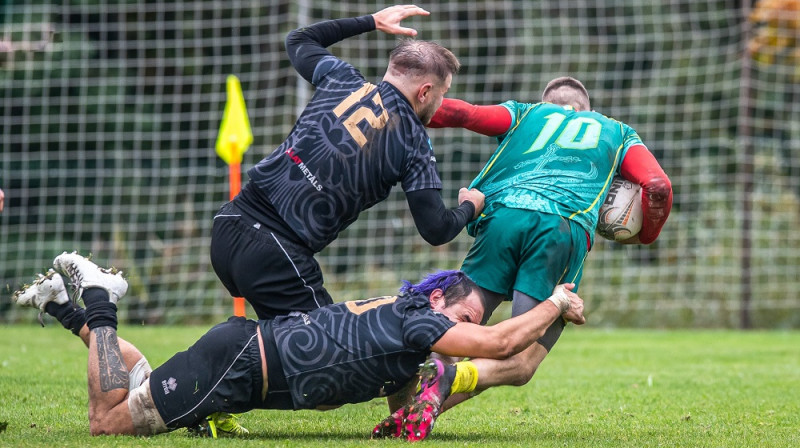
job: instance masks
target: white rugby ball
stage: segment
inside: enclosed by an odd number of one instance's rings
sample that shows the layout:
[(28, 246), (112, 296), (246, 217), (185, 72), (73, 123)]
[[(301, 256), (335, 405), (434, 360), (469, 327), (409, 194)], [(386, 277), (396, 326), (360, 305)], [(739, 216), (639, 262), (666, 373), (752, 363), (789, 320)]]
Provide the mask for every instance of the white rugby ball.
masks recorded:
[(620, 241), (633, 237), (641, 230), (643, 218), (641, 200), (641, 187), (617, 175), (612, 182), (606, 197), (600, 208), (597, 227), (597, 233), (604, 238), (613, 241)]

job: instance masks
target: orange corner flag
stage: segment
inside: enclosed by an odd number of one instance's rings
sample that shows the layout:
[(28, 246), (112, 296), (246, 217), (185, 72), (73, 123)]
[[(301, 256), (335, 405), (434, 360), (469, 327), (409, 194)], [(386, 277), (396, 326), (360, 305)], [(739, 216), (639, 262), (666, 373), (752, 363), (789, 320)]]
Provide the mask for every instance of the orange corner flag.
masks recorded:
[(229, 75), (227, 79), (227, 99), (221, 124), (216, 144), (216, 152), (228, 165), (241, 163), (242, 156), (252, 142), (253, 136), (250, 126), (244, 99), (238, 78), (234, 75)]

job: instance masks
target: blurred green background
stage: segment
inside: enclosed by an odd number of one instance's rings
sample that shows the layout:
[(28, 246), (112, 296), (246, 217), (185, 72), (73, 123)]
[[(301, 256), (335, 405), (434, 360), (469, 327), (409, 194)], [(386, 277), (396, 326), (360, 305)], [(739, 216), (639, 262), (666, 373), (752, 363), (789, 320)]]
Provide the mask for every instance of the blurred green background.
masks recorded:
[[(232, 73), (240, 78), (255, 139), (243, 162), (243, 172), (279, 145), (313, 91), (291, 68), (282, 43), (288, 30), (320, 20), (372, 13), (390, 4), (372, 1), (98, 1), (47, 2), (5, 1), (0, 14), (0, 187), (6, 194), (5, 210), (0, 215), (0, 322), (34, 322), (35, 311), (11, 307), (10, 292), (49, 266), (53, 257), (67, 249), (93, 254), (96, 262), (123, 268), (132, 285), (120, 309), (124, 321), (151, 323), (206, 323), (231, 314), (231, 300), (214, 275), (207, 255), (213, 214), (228, 198), (227, 168), (213, 151), (225, 101), (225, 78)], [(634, 127), (671, 177), (675, 195), (673, 212), (658, 241), (648, 247), (625, 247), (599, 239), (588, 258), (581, 288), (591, 325), (602, 327), (651, 327), (800, 328), (800, 237), (797, 231), (800, 205), (800, 12), (797, 0), (759, 2), (614, 0), (605, 2), (496, 0), (483, 2), (447, 1), (418, 3), (432, 14), (407, 21), (423, 39), (434, 40), (453, 50), (463, 64), (448, 95), (484, 105), (512, 99), (536, 102), (548, 79), (569, 74), (585, 82), (595, 109)], [(431, 248), (417, 234), (400, 188), (389, 199), (368, 211), (319, 257), (332, 296), (345, 300), (393, 293), (404, 279), (415, 280), (428, 271), (458, 267), (472, 240), (465, 233), (448, 245)], [(458, 188), (469, 183), (495, 148), (493, 140), (458, 129), (430, 130), (448, 205), (455, 206)], [(371, 32), (330, 47), (334, 53), (357, 66), (369, 80), (380, 80), (396, 37)]]

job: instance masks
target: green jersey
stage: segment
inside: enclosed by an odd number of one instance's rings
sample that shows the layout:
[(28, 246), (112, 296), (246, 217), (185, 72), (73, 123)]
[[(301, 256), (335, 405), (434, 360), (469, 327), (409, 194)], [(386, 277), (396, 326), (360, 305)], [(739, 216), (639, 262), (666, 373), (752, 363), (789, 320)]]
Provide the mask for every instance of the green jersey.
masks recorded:
[[(592, 111), (575, 111), (571, 108), (548, 103), (531, 104), (508, 101), (502, 104), (510, 111), (512, 118), (511, 126), (505, 134), (498, 136), (499, 146), (470, 187), (476, 188), (486, 195), (483, 216), (491, 214), (498, 206), (523, 209), (558, 215), (577, 222), (593, 237), (597, 222), (599, 208), (628, 148), (643, 142), (634, 130), (625, 124)], [(468, 228), (470, 235), (475, 235), (475, 221)]]

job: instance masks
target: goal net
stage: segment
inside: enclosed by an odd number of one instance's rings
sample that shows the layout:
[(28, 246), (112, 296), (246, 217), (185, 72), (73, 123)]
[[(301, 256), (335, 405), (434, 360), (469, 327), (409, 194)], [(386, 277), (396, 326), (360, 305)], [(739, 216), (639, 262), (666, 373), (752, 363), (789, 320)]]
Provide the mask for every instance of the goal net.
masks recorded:
[[(11, 306), (10, 292), (49, 267), (54, 256), (66, 250), (92, 254), (98, 263), (122, 268), (130, 282), (129, 294), (119, 303), (123, 320), (150, 323), (184, 323), (216, 321), (232, 312), (231, 300), (212, 271), (208, 256), (212, 216), (228, 198), (227, 167), (213, 151), (225, 101), (225, 80), (230, 73), (240, 77), (255, 142), (243, 158), (243, 173), (282, 142), (313, 90), (290, 66), (282, 45), (288, 31), (320, 20), (368, 14), (388, 5), (368, 0), (347, 1), (83, 0), (64, 2), (10, 0), (0, 10), (0, 111), (0, 188), (6, 193), (5, 208), (0, 215), (0, 322), (33, 321), (35, 312)], [(432, 15), (406, 21), (423, 37), (450, 47), (463, 63), (449, 95), (479, 104), (495, 104), (511, 99), (536, 103), (547, 80), (566, 74), (581, 79), (589, 89), (594, 109), (634, 127), (671, 177), (674, 189), (674, 209), (658, 241), (649, 247), (623, 246), (598, 239), (586, 262), (581, 291), (593, 326), (708, 327), (800, 327), (800, 232), (796, 231), (800, 208), (800, 24), (797, 0), (763, 0), (748, 8), (731, 1), (568, 0), (556, 1), (491, 0), (482, 2), (445, 1), (422, 4)], [(472, 241), (465, 233), (445, 246), (429, 247), (417, 233), (399, 186), (389, 199), (371, 208), (318, 257), (330, 292), (338, 301), (393, 293), (402, 279), (415, 280), (431, 270), (458, 268)], [(495, 148), (492, 140), (460, 129), (430, 130), (444, 186), (442, 194), (449, 206), (456, 206), (457, 189), (470, 183)], [(334, 53), (358, 67), (369, 80), (380, 81), (396, 37), (369, 32), (330, 47)]]

